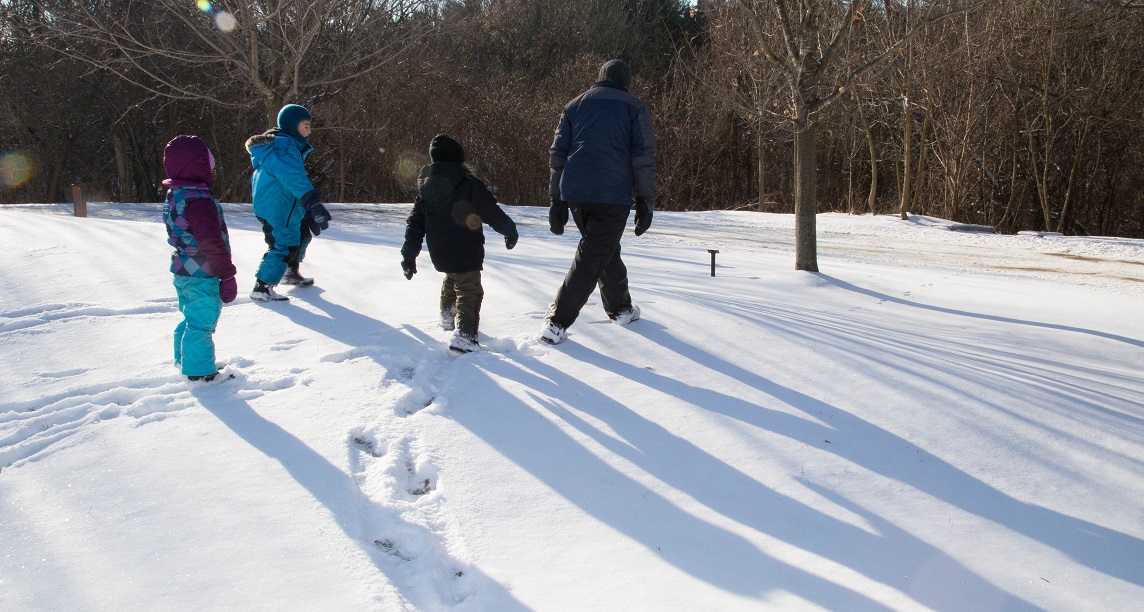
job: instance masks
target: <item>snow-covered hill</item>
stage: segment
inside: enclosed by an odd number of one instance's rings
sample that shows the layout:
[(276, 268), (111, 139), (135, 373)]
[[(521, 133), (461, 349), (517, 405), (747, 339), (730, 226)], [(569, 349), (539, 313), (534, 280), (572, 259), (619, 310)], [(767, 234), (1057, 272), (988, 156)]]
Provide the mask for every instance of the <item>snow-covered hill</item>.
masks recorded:
[[(333, 205), (334, 225), (313, 243), (304, 270), (318, 286), (291, 291), (291, 302), (264, 306), (245, 298), (264, 245), (249, 206), (227, 205), (241, 298), (224, 308), (215, 343), (232, 379), (216, 385), (187, 384), (171, 365), (171, 336), (178, 317), (159, 205), (92, 204), (92, 218), (74, 219), (63, 205), (0, 207), (0, 610), (754, 610), (758, 609), (1125, 610), (1140, 607), (1144, 592), (1144, 241), (957, 233), (935, 218), (819, 216), (820, 275), (793, 271), (792, 217), (751, 213), (657, 213), (651, 232), (622, 244), (643, 319), (627, 328), (609, 324), (594, 296), (562, 346), (537, 343), (541, 320), (573, 256), (577, 234), (549, 235), (545, 209), (506, 207), (523, 234), (515, 251), (489, 235), (480, 353), (450, 358), (435, 310), (440, 278), (423, 253), (420, 274), (406, 282), (398, 265), (406, 205)], [(708, 249), (719, 249), (716, 278), (710, 277)]]

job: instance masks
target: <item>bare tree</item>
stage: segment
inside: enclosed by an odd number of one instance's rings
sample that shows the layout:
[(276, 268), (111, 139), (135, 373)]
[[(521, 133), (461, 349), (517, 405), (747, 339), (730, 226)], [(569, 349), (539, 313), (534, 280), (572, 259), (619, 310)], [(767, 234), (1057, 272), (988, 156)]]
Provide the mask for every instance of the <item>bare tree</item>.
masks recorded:
[(734, 0), (734, 5), (751, 26), (752, 39), (761, 60), (784, 76), (787, 103), (783, 113), (794, 135), (796, 254), (795, 269), (818, 272), (816, 239), (818, 120), (821, 113), (844, 94), (861, 75), (900, 53), (906, 43), (915, 36), (923, 25), (948, 15), (941, 2), (928, 3), (929, 7), (900, 39), (886, 48), (872, 52), (865, 61), (855, 63), (856, 67), (843, 72), (838, 70), (838, 57), (842, 52), (855, 23), (862, 23), (874, 0)]
[(175, 99), (205, 100), (220, 106), (243, 107), (260, 102), (271, 122), (284, 101), (325, 93), (377, 69), (405, 51), (425, 30), (426, 20), (414, 19), (433, 3), (429, 0), (377, 0), (369, 2), (350, 0), (229, 0), (191, 2), (184, 0), (153, 0), (145, 3), (126, 0), (33, 0), (44, 18), (37, 23), (27, 24), (33, 40), (65, 55), (111, 72), (149, 92)]

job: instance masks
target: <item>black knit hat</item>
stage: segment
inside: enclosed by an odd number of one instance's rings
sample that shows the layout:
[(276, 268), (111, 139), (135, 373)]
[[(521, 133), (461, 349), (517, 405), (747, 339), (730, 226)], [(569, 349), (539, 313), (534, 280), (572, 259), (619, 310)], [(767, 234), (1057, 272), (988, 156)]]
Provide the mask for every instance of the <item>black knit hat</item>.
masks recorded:
[(603, 64), (600, 69), (599, 74), (599, 80), (609, 80), (618, 83), (626, 89), (630, 87), (632, 76), (631, 69), (624, 61), (617, 59), (613, 59)]
[(450, 162), (463, 163), (465, 160), (465, 153), (461, 144), (456, 140), (447, 134), (442, 133), (435, 136), (430, 145), (430, 157), (433, 162)]

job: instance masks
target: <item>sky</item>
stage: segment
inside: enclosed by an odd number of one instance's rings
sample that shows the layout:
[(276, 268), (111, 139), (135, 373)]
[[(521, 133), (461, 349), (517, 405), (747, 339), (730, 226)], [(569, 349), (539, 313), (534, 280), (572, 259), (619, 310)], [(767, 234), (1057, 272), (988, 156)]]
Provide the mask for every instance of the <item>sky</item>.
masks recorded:
[[(401, 276), (399, 252), (409, 205), (331, 205), (332, 226), (312, 243), (302, 272), (317, 279), (314, 288), (281, 288), (292, 300), (267, 306), (247, 298), (265, 244), (248, 204), (225, 205), (241, 295), (224, 309), (214, 338), (225, 381), (188, 383), (172, 365), (172, 333), (179, 320), (160, 205), (91, 203), (89, 218), (74, 218), (68, 205), (0, 206), (0, 476), (0, 610), (332, 610), (1126, 610), (1144, 598), (1144, 240), (955, 232), (948, 221), (924, 217), (818, 215), (819, 273), (793, 271), (793, 217), (749, 212), (657, 212), (648, 234), (624, 237), (622, 250), (642, 319), (626, 327), (610, 324), (594, 293), (562, 345), (538, 342), (543, 317), (573, 257), (578, 233), (549, 234), (546, 209), (504, 206), (522, 233), (514, 251), (488, 228), (479, 352), (453, 357), (436, 311), (440, 280), (424, 251), (412, 281)], [(709, 248), (720, 251), (711, 277)]]

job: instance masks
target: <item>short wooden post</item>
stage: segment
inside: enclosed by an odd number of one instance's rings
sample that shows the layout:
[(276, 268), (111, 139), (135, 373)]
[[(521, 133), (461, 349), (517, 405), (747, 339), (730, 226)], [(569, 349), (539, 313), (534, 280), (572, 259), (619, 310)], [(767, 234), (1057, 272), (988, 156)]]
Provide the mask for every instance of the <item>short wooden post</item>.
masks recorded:
[(716, 255), (720, 251), (712, 249), (707, 250), (711, 255), (710, 270), (710, 274), (712, 278), (716, 276), (715, 268), (716, 264)]
[(88, 215), (85, 191), (85, 183), (79, 182), (71, 185), (74, 210), (74, 216), (79, 217), (87, 217)]

